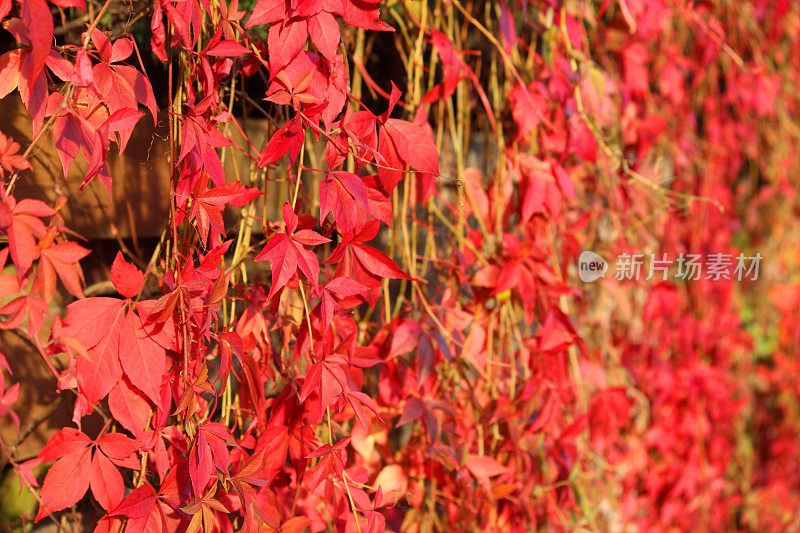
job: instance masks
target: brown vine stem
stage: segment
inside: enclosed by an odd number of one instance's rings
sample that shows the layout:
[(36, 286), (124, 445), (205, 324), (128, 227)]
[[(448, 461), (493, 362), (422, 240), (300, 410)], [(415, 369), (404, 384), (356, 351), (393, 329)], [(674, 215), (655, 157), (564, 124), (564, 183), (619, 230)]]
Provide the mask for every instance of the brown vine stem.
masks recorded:
[(305, 138), (301, 147), (299, 156), (298, 161), (298, 168), (292, 202), (291, 204), (293, 209), (295, 208), (300, 186), (301, 178), (302, 173), (304, 168), (303, 166), (304, 162), (305, 150)]
[[(423, 47), (425, 31), (428, 15), (427, 1), (421, 4), (421, 19), (418, 23), (418, 31), (413, 43), (410, 47), (406, 64), (407, 93), (410, 97), (407, 103), (407, 109), (412, 115), (417, 108), (422, 98), (421, 90), (421, 80), (423, 60)], [(418, 225), (414, 214), (414, 209), (412, 205), (411, 230), (412, 245), (409, 241), (408, 217), (410, 192), (415, 189), (415, 174), (406, 172), (404, 168), (405, 179), (403, 184), (402, 207), (399, 213), (399, 221), (405, 246), (407, 251), (407, 268), (412, 278), (416, 277), (416, 236), (418, 232)], [(403, 279), (394, 307), (391, 311), (387, 312), (387, 318), (397, 315), (402, 306), (408, 280)], [(388, 292), (388, 284), (384, 284), (384, 288), (387, 310), (391, 307)], [(394, 194), (393, 196), (393, 209), (397, 208)], [(412, 42), (409, 35), (409, 43)]]
[[(458, 0), (451, 0), (452, 2), (467, 20), (481, 32), (497, 50), (501, 56), (504, 62), (513, 76), (520, 85), (527, 86), (518, 71), (514, 66), (513, 62), (495, 36), (480, 22), (469, 13)], [(541, 112), (538, 112), (538, 118), (549, 127), (553, 126), (551, 120)], [(526, 98), (530, 99), (530, 95), (526, 91), (524, 94)]]
[(313, 333), (311, 325), (310, 314), (306, 297), (302, 282), (298, 284), (303, 303), (304, 311), (306, 319), (309, 337), (310, 354), (313, 362), (315, 360), (314, 353), (313, 337)]
[[(578, 396), (584, 411), (588, 411), (588, 402), (587, 391), (582, 376), (576, 346), (573, 342), (568, 348), (568, 352), (570, 364), (578, 392)], [(566, 275), (560, 265), (555, 233), (555, 229), (547, 232), (549, 244), (554, 263), (555, 273), (562, 282), (566, 281)], [(559, 295), (559, 307), (568, 317), (570, 313), (569, 303), (565, 294)]]

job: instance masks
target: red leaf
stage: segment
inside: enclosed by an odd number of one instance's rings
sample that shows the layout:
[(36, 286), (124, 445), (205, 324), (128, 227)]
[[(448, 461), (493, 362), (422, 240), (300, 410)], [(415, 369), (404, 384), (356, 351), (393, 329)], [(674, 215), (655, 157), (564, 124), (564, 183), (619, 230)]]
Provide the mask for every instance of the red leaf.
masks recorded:
[(124, 482), (122, 476), (114, 465), (101, 453), (94, 453), (91, 463), (90, 487), (95, 498), (102, 507), (107, 511), (114, 509), (122, 502), (124, 495)]
[(139, 294), (143, 285), (143, 274), (132, 264), (127, 262), (121, 252), (118, 252), (111, 267), (110, 278), (116, 289), (119, 293), (127, 298), (132, 298)]
[(286, 18), (285, 0), (258, 0), (254, 8), (251, 16), (244, 28), (250, 28), (254, 26), (272, 22), (276, 22), (281, 21)]
[(118, 422), (136, 436), (139, 436), (144, 431), (152, 410), (150, 405), (144, 395), (129, 384), (127, 379), (123, 378), (117, 384), (110, 392), (108, 398), (108, 402), (111, 413)]
[(556, 399), (554, 394), (550, 393), (548, 395), (544, 405), (538, 415), (529, 429), (530, 432), (538, 432), (545, 428), (550, 421), (556, 409)]
[(297, 516), (290, 519), (280, 525), (280, 529), (281, 533), (302, 533), (310, 525), (311, 521), (310, 519), (304, 516)]
[[(388, 193), (392, 192), (403, 177), (403, 162), (398, 152), (395, 142), (389, 134), (389, 130), (385, 128), (380, 128), (378, 135), (379, 141), (379, 152), (382, 159), (379, 161), (378, 172), (380, 183)], [(400, 142), (406, 142), (402, 138)]]
[(65, 319), (62, 337), (72, 337), (87, 350), (95, 347), (105, 338), (110, 337), (110, 332), (116, 328), (120, 319), (125, 317), (122, 314), (124, 301), (116, 298), (94, 297), (73, 302), (67, 306), (67, 314)]
[(515, 21), (506, 3), (501, 0), (500, 5), (501, 10), (500, 27), (504, 45), (507, 53), (510, 54), (512, 49), (515, 45), (517, 40), (517, 35), (514, 23)]
[(341, 171), (336, 171), (329, 174), (320, 184), (320, 220), (324, 220), (328, 213), (332, 213), (335, 220), (341, 231), (345, 233), (354, 230), (356, 226), (366, 221), (369, 210), (367, 205), (369, 194), (366, 186), (361, 178), (349, 172)]
[(163, 16), (163, 11), (160, 2), (155, 2), (151, 19), (150, 28), (152, 36), (151, 41), (151, 50), (155, 56), (159, 58), (163, 62), (167, 62), (167, 57), (164, 48), (166, 38), (166, 34)]
[(413, 169), (419, 172), (427, 172), (433, 174), (439, 174), (438, 152), (430, 128), (402, 120), (389, 118), (383, 126), (394, 143), (401, 159)]
[(70, 241), (60, 243), (43, 250), (43, 253), (47, 253), (52, 260), (65, 264), (72, 264), (76, 263), (88, 255), (90, 251), (74, 242)]
[(227, 40), (223, 40), (214, 44), (205, 50), (209, 56), (218, 57), (236, 57), (252, 53), (249, 49), (235, 41)]
[(86, 143), (79, 118), (71, 113), (66, 113), (59, 116), (55, 121), (53, 127), (53, 132), (55, 140), (55, 145), (65, 178), (67, 176), (72, 163), (79, 153), (81, 149)]
[(120, 433), (106, 433), (97, 439), (97, 443), (101, 451), (114, 463), (129, 468), (138, 468), (138, 461), (136, 461), (136, 454), (140, 447), (138, 442)]
[(90, 349), (84, 354), (79, 355), (77, 365), (77, 379), (79, 388), (91, 405), (102, 399), (115, 385), (122, 376), (122, 370), (119, 360), (119, 343), (120, 335), (115, 326), (112, 330), (105, 331), (106, 335), (95, 347)]
[(285, 464), (289, 445), (289, 435), (287, 426), (279, 426), (267, 427), (262, 435), (260, 436), (256, 451), (266, 450), (263, 459), (262, 468), (263, 476), (267, 481), (273, 478)]
[(77, 453), (87, 447), (92, 443), (91, 439), (79, 430), (71, 428), (64, 428), (53, 434), (38, 455), (38, 459), (42, 462), (51, 462), (63, 456)]
[(322, 244), (329, 242), (331, 240), (323, 236), (312, 230), (303, 229), (298, 231), (291, 236), (292, 240), (304, 245), (311, 246)]
[(340, 28), (334, 16), (330, 13), (326, 11), (320, 11), (317, 15), (308, 19), (308, 33), (313, 43), (325, 58), (332, 61), (336, 53), (340, 37)]
[(302, 49), (306, 42), (308, 35), (308, 26), (305, 20), (302, 19), (294, 22), (284, 23), (276, 23), (270, 26), (267, 39), (269, 55), (270, 71), (273, 77), (294, 59)]
[(61, 337), (73, 339), (87, 351), (78, 354), (77, 369), (77, 379), (79, 387), (90, 403), (94, 404), (105, 396), (116, 383), (123, 373), (118, 359), (119, 342), (119, 326), (124, 319), (123, 310), (124, 301), (110, 298), (88, 298), (70, 304), (67, 308), (67, 315)]
[(156, 503), (156, 494), (154, 490), (151, 486), (144, 484), (134, 489), (119, 506), (109, 513), (110, 516), (125, 516), (131, 518), (141, 518), (147, 516), (152, 510)]
[(311, 251), (306, 249), (304, 245), (315, 245), (330, 241), (312, 230), (301, 230), (295, 233), (298, 222), (298, 218), (292, 209), (291, 205), (287, 201), (282, 208), (287, 234), (276, 234), (270, 239), (264, 249), (255, 257), (255, 261), (268, 260), (272, 261), (272, 285), (268, 299), (284, 287), (299, 268), (311, 283), (315, 290), (318, 288), (318, 281), (320, 268), (317, 256)]
[(28, 112), (33, 119), (33, 133), (38, 134), (42, 127), (46, 113), (46, 107), (48, 96), (48, 89), (47, 76), (41, 72), (37, 78), (32, 78), (27, 75), (28, 70), (29, 60), (23, 60), (21, 75), (19, 79), (19, 94)]
[[(180, 347), (180, 343), (178, 339), (177, 329), (170, 304), (174, 310), (175, 298), (175, 293), (171, 293), (166, 296), (166, 301), (156, 300), (146, 300), (137, 302), (136, 307), (142, 321), (143, 327), (152, 340), (167, 350), (179, 351)], [(166, 305), (165, 307), (160, 307), (162, 303)], [(172, 303), (168, 302), (172, 298)]]
[(405, 273), (387, 256), (382, 252), (373, 247), (361, 244), (352, 244), (351, 247), (353, 253), (365, 270), (378, 277), (397, 279), (413, 279)]
[(113, 63), (125, 60), (133, 53), (134, 46), (131, 37), (123, 37), (115, 40), (112, 46), (111, 55), (109, 59), (109, 62)]
[(192, 49), (192, 33), (191, 28), (185, 17), (181, 14), (171, 2), (159, 2), (163, 7), (168, 19), (172, 23), (174, 30), (183, 42), (183, 46), (188, 49)]
[(425, 406), (423, 402), (417, 398), (412, 397), (408, 399), (404, 408), (401, 416), (396, 425), (397, 428), (405, 424), (416, 420), (420, 418), (425, 410)]
[[(115, 66), (113, 67), (101, 62), (94, 65), (92, 71), (95, 87), (99, 93), (103, 95), (105, 103), (112, 114), (120, 109), (131, 108), (136, 108), (137, 104), (137, 99), (133, 84), (135, 80), (125, 74), (130, 71), (118, 71), (119, 67)], [(131, 66), (130, 69), (136, 71)]]
[(344, 3), (345, 7), (342, 14), (344, 20), (349, 25), (369, 30), (380, 31), (395, 31), (392, 27), (380, 20), (380, 9), (377, 2), (373, 0), (366, 1), (362, 0), (351, 0)]
[[(93, 533), (120, 533), (122, 530), (122, 521), (116, 518), (110, 517), (107, 515), (100, 518), (97, 522), (92, 532)], [(126, 524), (126, 529), (135, 530), (130, 524)]]
[(627, 396), (625, 388), (621, 387), (616, 387), (597, 391), (591, 398), (589, 407), (588, 420), (592, 445), (602, 450), (606, 443), (619, 435), (619, 428), (629, 421), (632, 403)]
[(199, 431), (190, 452), (189, 459), (189, 472), (195, 496), (198, 498), (202, 496), (206, 485), (211, 477), (214, 466), (211, 450), (205, 432)]
[(112, 45), (107, 35), (97, 28), (93, 28), (90, 37), (92, 43), (100, 54), (106, 61), (110, 61), (112, 50)]
[(565, 347), (573, 342), (574, 336), (570, 325), (565, 323), (566, 318), (551, 311), (547, 316), (541, 330), (541, 335), (539, 347), (541, 351), (547, 351), (559, 349)]
[(89, 250), (73, 242), (63, 242), (43, 249), (41, 253), (39, 274), (43, 284), (43, 298), (49, 302), (53, 295), (55, 288), (55, 274), (57, 273), (64, 286), (70, 293), (79, 298), (83, 297), (82, 285), (83, 281), (82, 271), (78, 265), (78, 261), (89, 254)]
[(63, 457), (50, 468), (45, 477), (40, 494), (41, 504), (35, 522), (49, 514), (72, 506), (82, 498), (89, 486), (91, 470), (90, 452), (88, 448)]
[(0, 100), (17, 88), (20, 74), (20, 63), (22, 55), (22, 49), (14, 49), (0, 56)]
[(367, 395), (359, 391), (353, 390), (345, 390), (343, 393), (347, 401), (353, 409), (357, 419), (366, 432), (368, 428), (362, 407), (363, 405), (370, 409), (377, 418), (380, 419), (375, 401)]
[(333, 403), (336, 398), (343, 392), (343, 384), (347, 382), (347, 377), (344, 371), (344, 361), (340, 356), (333, 355), (315, 363), (309, 368), (301, 391), (300, 398), (301, 402), (305, 401), (312, 392), (317, 392), (323, 409)]
[(487, 491), (491, 493), (491, 486), (489, 478), (507, 472), (507, 468), (498, 462), (493, 458), (488, 456), (469, 454), (465, 460), (465, 465), (469, 470)]
[(238, 182), (231, 182), (219, 187), (212, 188), (207, 190), (198, 196), (198, 201), (219, 207), (223, 207), (227, 204), (240, 207), (245, 205), (262, 194), (260, 190), (253, 188), (247, 187)]
[(286, 228), (286, 232), (290, 234), (294, 233), (297, 228), (299, 220), (298, 216), (294, 211), (294, 206), (287, 201), (283, 204), (282, 209), (282, 214)]
[(131, 85), (137, 102), (147, 108), (151, 114), (154, 124), (157, 119), (158, 108), (151, 84), (148, 78), (141, 72), (133, 67), (126, 65), (120, 64), (114, 66), (118, 74), (127, 78)]
[(521, 210), (522, 221), (528, 221), (535, 213), (543, 211), (547, 194), (548, 187), (555, 187), (555, 183), (549, 165), (534, 158), (529, 158), (529, 164), (521, 165), (523, 174), (527, 179), (526, 188)]
[(299, 118), (296, 116), (277, 131), (272, 137), (268, 143), (262, 155), (258, 165), (261, 168), (277, 161), (283, 157), (288, 150), (292, 163), (297, 156), (303, 143), (303, 132)]
[(296, 271), (297, 267), (297, 260), (292, 243), (288, 237), (283, 234), (279, 234), (270, 239), (265, 248), (254, 259), (255, 261), (268, 260), (272, 261), (272, 282), (269, 294), (267, 298), (269, 300), (283, 287), (287, 284)]
[[(120, 132), (127, 133), (131, 131), (139, 120), (143, 115), (143, 113), (133, 108), (124, 108), (116, 111), (105, 121), (101, 128), (106, 128), (108, 132)], [(125, 147), (125, 143), (120, 144), (120, 151), (123, 151)], [(123, 138), (127, 139), (127, 135), (123, 136)]]
[(84, 0), (51, 0), (53, 4), (63, 8), (77, 8), (81, 10), (81, 11), (85, 11), (85, 7)]
[(509, 92), (509, 101), (511, 105), (512, 115), (518, 127), (517, 136), (519, 139), (525, 137), (538, 126), (547, 110), (547, 104), (544, 98), (540, 95), (538, 91), (534, 91), (523, 85), (519, 85)]
[(157, 406), (161, 405), (160, 387), (162, 378), (167, 369), (166, 351), (149, 336), (142, 326), (140, 318), (131, 310), (120, 328), (120, 340), (119, 344), (120, 362), (126, 374), (132, 383), (148, 397)]
[(506, 472), (508, 469), (498, 462), (493, 458), (488, 456), (469, 454), (465, 460), (465, 464), (470, 471), (477, 476), (483, 476), (490, 477), (501, 474)]
[(366, 288), (364, 285), (352, 279), (342, 276), (335, 278), (326, 284), (325, 289), (335, 294), (341, 298), (349, 296), (354, 296), (362, 293)]
[(625, 85), (627, 89), (636, 94), (641, 95), (647, 92), (649, 87), (649, 74), (646, 64), (649, 59), (649, 55), (645, 47), (640, 43), (636, 42), (627, 47), (622, 53), (623, 58)]
[(44, 68), (52, 44), (54, 27), (53, 20), (50, 10), (45, 0), (25, 0), (21, 3), (21, 17), (27, 27), (31, 45), (31, 52), (26, 58), (23, 65), (23, 72), (25, 77), (30, 80), (35, 80)]
[(38, 255), (38, 251), (36, 247), (36, 238), (43, 238), (46, 232), (46, 227), (39, 218), (55, 214), (55, 210), (38, 200), (24, 199), (15, 204), (12, 197), (5, 202), (0, 202), (0, 224), (7, 226), (9, 251), (13, 262), (18, 267), (17, 276), (20, 281)]

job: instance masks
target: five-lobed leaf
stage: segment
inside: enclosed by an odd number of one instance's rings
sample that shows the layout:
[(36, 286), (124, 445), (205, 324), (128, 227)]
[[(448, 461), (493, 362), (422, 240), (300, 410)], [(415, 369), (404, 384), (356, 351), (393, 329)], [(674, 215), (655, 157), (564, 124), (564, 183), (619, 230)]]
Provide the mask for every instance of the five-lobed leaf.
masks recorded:
[(267, 299), (270, 299), (282, 288), (286, 285), (299, 268), (315, 289), (317, 288), (320, 268), (317, 256), (304, 246), (313, 246), (330, 241), (312, 230), (304, 229), (295, 232), (298, 222), (298, 218), (293, 211), (290, 204), (286, 202), (283, 208), (283, 214), (287, 232), (274, 235), (268, 242), (264, 249), (254, 258), (255, 261), (268, 260), (272, 262), (272, 286)]

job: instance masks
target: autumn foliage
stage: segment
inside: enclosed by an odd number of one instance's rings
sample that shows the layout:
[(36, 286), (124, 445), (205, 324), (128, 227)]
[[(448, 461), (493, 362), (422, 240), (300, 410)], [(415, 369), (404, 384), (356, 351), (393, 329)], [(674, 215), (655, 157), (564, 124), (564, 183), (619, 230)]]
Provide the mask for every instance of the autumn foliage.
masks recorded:
[[(53, 433), (35, 456), (19, 457), (12, 443), (0, 440), (3, 464), (37, 500), (37, 512), (18, 516), (9, 528), (51, 521), (67, 529), (103, 532), (352, 531), (789, 531), (800, 527), (799, 289), (796, 186), (800, 69), (800, 7), (790, 2), (746, 1), (376, 0), (157, 0), (0, 0), (0, 19), (11, 45), (0, 56), (0, 98), (20, 98), (31, 133), (0, 132), (0, 329), (26, 337), (49, 374), (49, 386), (71, 402), (72, 424)], [(98, 250), (71, 229), (64, 196), (51, 203), (16, 192), (33, 173), (37, 150), (48, 143), (56, 149), (65, 181), (72, 167), (80, 168), (82, 192), (111, 197), (117, 176), (108, 168), (146, 121), (165, 132), (169, 215), (151, 253), (144, 256), (119, 237), (104, 293), (87, 295), (84, 266)], [(758, 284), (731, 279), (604, 281), (583, 285), (574, 268), (582, 249), (610, 256), (635, 251), (672, 254), (761, 252), (769, 262)], [(15, 412), (20, 386), (9, 362), (23, 354), (0, 353), (0, 422), (25, 428)], [(267, 134), (253, 134), (247, 123), (266, 123)]]

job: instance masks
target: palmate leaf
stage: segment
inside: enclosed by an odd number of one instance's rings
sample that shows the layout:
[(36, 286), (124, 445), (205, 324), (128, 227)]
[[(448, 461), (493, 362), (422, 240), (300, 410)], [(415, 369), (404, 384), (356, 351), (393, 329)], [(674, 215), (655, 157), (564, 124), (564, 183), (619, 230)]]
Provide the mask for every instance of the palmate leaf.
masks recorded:
[(38, 460), (42, 462), (57, 460), (49, 469), (42, 484), (40, 496), (41, 504), (35, 520), (39, 520), (48, 514), (71, 506), (78, 502), (89, 488), (100, 505), (109, 512), (121, 503), (124, 497), (124, 481), (116, 466), (136, 468), (139, 463), (134, 457), (139, 447), (138, 442), (118, 433), (107, 433), (102, 435), (94, 442), (79, 430), (67, 428), (59, 431), (40, 452)]
[(39, 277), (43, 286), (43, 296), (46, 301), (50, 301), (55, 291), (56, 277), (60, 278), (63, 285), (71, 294), (79, 298), (83, 296), (82, 284), (83, 276), (78, 262), (89, 254), (89, 250), (73, 242), (67, 241), (44, 248), (41, 252), (39, 266)]
[(286, 285), (299, 268), (315, 289), (317, 288), (320, 268), (317, 256), (305, 247), (321, 244), (330, 240), (311, 230), (303, 229), (296, 231), (298, 220), (290, 205), (287, 201), (283, 207), (283, 215), (287, 233), (274, 235), (268, 242), (264, 249), (255, 257), (255, 261), (268, 260), (272, 262), (272, 285), (267, 299), (271, 299), (276, 293)]

